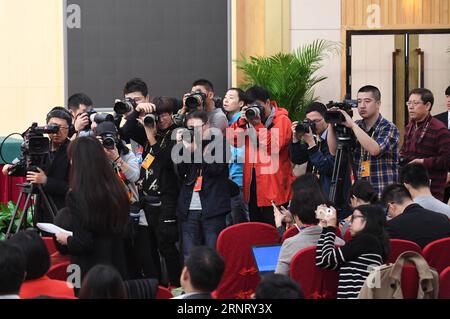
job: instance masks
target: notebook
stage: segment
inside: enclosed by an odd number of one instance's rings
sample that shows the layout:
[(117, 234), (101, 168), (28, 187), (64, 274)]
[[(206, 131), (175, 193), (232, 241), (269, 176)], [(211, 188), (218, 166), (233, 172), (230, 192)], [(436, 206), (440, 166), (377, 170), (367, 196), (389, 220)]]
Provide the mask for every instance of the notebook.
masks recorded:
[(277, 244), (278, 245), (269, 245), (253, 246), (252, 249), (253, 255), (257, 266), (260, 273), (271, 273), (275, 272), (281, 248), (281, 245)]
[(54, 234), (61, 233), (65, 233), (69, 235), (69, 236), (73, 236), (73, 233), (57, 226), (53, 224), (47, 223), (38, 223), (36, 226), (41, 230), (48, 233)]

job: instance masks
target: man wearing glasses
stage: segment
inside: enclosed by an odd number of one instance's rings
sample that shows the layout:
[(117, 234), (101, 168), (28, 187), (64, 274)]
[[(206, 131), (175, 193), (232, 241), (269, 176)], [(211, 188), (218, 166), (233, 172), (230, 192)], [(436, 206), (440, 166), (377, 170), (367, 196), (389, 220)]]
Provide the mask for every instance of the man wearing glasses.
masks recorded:
[(431, 112), (434, 102), (434, 97), (432, 92), (426, 89), (419, 88), (411, 91), (409, 97), (407, 104), (410, 117), (410, 121), (405, 130), (405, 134), (404, 143), (400, 153), (406, 163), (418, 163), (423, 165), (427, 168), (431, 182), (431, 191), (433, 196), (442, 201), (444, 198), (444, 193), (447, 177), (447, 173), (450, 169), (450, 134), (446, 126), (439, 120), (431, 116)]
[[(357, 140), (353, 158), (353, 169), (356, 174), (358, 179), (367, 179), (380, 195), (384, 188), (398, 180), (398, 152), (399, 132), (396, 126), (391, 122), (386, 119), (380, 114), (381, 98), (381, 94), (378, 88), (369, 85), (361, 88), (358, 92), (357, 98), (358, 102), (358, 112), (362, 120), (353, 121), (351, 117), (344, 111), (340, 112), (345, 116), (346, 120), (343, 124), (352, 130)], [(329, 125), (328, 144), (332, 155), (336, 155), (336, 139), (333, 125)]]

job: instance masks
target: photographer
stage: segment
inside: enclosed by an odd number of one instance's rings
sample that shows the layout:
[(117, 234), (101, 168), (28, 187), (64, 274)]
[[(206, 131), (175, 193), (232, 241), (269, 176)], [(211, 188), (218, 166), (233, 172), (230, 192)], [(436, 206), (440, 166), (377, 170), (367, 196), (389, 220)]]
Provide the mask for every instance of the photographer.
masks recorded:
[[(386, 119), (380, 114), (381, 96), (379, 89), (373, 86), (364, 86), (358, 92), (357, 98), (358, 102), (358, 112), (362, 119), (355, 122), (346, 111), (340, 110), (345, 119), (342, 125), (351, 129), (356, 137), (357, 141), (353, 159), (353, 169), (359, 179), (363, 178), (368, 179), (379, 195), (385, 187), (397, 181), (398, 177), (398, 152), (399, 132), (396, 126), (391, 122)], [(334, 125), (330, 124), (327, 139), (330, 152), (333, 156), (336, 154), (336, 137)]]
[[(229, 146), (223, 139), (222, 133), (209, 130), (208, 115), (203, 110), (187, 114), (187, 129), (177, 132), (177, 145), (172, 158), (176, 163), (177, 173), (183, 183), (181, 187), (177, 210), (181, 220), (183, 255), (187, 257), (193, 247), (205, 245), (215, 250), (217, 238), (226, 225), (226, 215), (231, 212), (230, 197), (228, 160), (230, 156)], [(185, 135), (190, 132), (190, 139), (184, 139)]]
[(94, 135), (90, 133), (91, 129), (89, 126), (90, 121), (89, 119), (89, 115), (87, 112), (93, 108), (93, 103), (90, 97), (83, 93), (78, 93), (71, 96), (68, 100), (68, 105), (69, 111), (72, 116), (74, 128), (74, 131), (69, 133), (69, 139), (73, 140), (78, 137), (85, 136)]
[[(67, 154), (67, 148), (70, 142), (68, 138), (69, 129), (72, 122), (70, 113), (62, 107), (56, 107), (49, 112), (46, 119), (47, 125), (55, 125), (60, 127), (58, 133), (49, 134), (50, 142), (50, 152), (42, 159), (42, 166), (37, 168), (37, 171), (26, 171), (26, 167), (16, 167), (13, 165), (5, 165), (3, 172), (4, 175), (11, 173), (13, 175), (26, 176), (28, 182), (41, 185), (45, 193), (48, 197), (51, 205), (58, 210), (65, 206), (65, 196), (68, 190), (68, 183), (70, 166)], [(37, 196), (35, 212), (35, 222), (52, 222), (54, 217), (51, 211), (44, 205), (44, 201), (40, 193)]]
[(254, 222), (262, 222), (275, 225), (272, 204), (272, 200), (277, 205), (285, 205), (291, 198), (291, 191), (290, 186), (294, 178), (289, 157), (288, 147), (292, 137), (291, 123), (286, 110), (278, 107), (275, 101), (269, 100), (269, 92), (264, 88), (256, 86), (247, 90), (246, 95), (248, 105), (243, 107), (240, 119), (232, 125), (227, 134), (227, 138), (233, 146), (239, 147), (245, 144), (244, 183), (244, 197), (249, 206), (250, 220)]
[(200, 79), (193, 83), (191, 92), (184, 95), (183, 100), (183, 106), (174, 118), (174, 122), (179, 126), (184, 126), (185, 122), (186, 114), (195, 111), (206, 111), (208, 115), (208, 122), (210, 123), (210, 127), (220, 129), (223, 134), (228, 126), (228, 120), (221, 108), (217, 108), (214, 99), (214, 87), (212, 83), (205, 79)]
[[(176, 106), (175, 99), (164, 97), (153, 98), (151, 103), (144, 103), (137, 105), (136, 109), (130, 114), (122, 130), (128, 136), (144, 147), (143, 157), (144, 161), (141, 168), (141, 178), (138, 184), (140, 197), (144, 207), (149, 226), (148, 235), (152, 244), (151, 251), (152, 257), (158, 269), (160, 268), (158, 250), (165, 260), (169, 280), (171, 285), (178, 286), (181, 270), (180, 254), (176, 246), (178, 239), (178, 227), (176, 213), (176, 204), (179, 192), (178, 180), (171, 157), (172, 149), (175, 143), (171, 138), (172, 132), (176, 127), (171, 117)], [(155, 207), (155, 202), (160, 202), (160, 207)]]

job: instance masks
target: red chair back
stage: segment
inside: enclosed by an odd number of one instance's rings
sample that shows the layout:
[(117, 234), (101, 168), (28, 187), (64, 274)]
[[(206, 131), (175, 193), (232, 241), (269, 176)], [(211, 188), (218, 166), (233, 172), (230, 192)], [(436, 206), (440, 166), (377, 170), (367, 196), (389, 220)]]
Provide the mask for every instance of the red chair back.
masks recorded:
[(336, 298), (337, 294), (339, 275), (338, 271), (321, 269), (316, 266), (316, 245), (299, 251), (292, 259), (290, 267), (290, 277), (299, 284), (303, 291), (306, 299), (332, 299)]
[(67, 279), (68, 274), (67, 272), (67, 268), (70, 264), (70, 262), (65, 262), (50, 267), (49, 271), (47, 272), (47, 276), (52, 279), (57, 280), (66, 281)]
[(254, 292), (260, 280), (257, 267), (252, 252), (252, 246), (261, 245), (272, 245), (279, 244), (280, 238), (276, 228), (268, 224), (251, 222), (231, 226), (222, 231), (219, 236), (217, 242), (217, 252), (224, 258), (225, 264), (225, 270), (219, 287), (213, 293), (213, 297), (220, 299), (249, 299)]
[(417, 299), (418, 288), (419, 282), (419, 276), (416, 268), (415, 265), (411, 264), (405, 264), (402, 269), (401, 282), (403, 297), (405, 299)]
[(450, 266), (449, 266), (441, 272), (440, 277), (439, 295), (439, 299), (450, 299)]
[(162, 286), (159, 286), (158, 289), (156, 296), (156, 299), (169, 299), (173, 298), (173, 295), (169, 289)]
[(299, 233), (299, 229), (294, 225), (295, 226), (292, 226), (285, 231), (281, 239), (281, 243), (282, 243), (287, 239), (296, 235)]
[(344, 235), (344, 238), (343, 238), (346, 243), (347, 243), (352, 240), (352, 237), (349, 229), (347, 229)]
[(424, 247), (423, 251), (423, 255), (430, 266), (431, 267), (435, 268), (438, 273), (440, 273), (446, 268), (450, 265), (450, 236), (430, 243)]
[(398, 257), (403, 253), (407, 251), (413, 251), (422, 254), (422, 251), (420, 247), (415, 243), (411, 241), (398, 239), (391, 239), (390, 241), (391, 247), (391, 251), (387, 261), (387, 263), (395, 263)]
[(42, 237), (43, 240), (45, 244), (50, 255), (54, 254), (57, 250), (52, 237)]

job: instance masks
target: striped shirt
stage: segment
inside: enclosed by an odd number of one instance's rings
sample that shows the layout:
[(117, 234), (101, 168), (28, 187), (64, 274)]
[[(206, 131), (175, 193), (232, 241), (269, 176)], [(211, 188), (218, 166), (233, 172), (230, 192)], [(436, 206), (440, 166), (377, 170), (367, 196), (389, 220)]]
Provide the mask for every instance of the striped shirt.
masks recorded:
[(399, 131), (395, 125), (380, 115), (375, 123), (370, 130), (368, 130), (363, 120), (357, 120), (355, 123), (361, 128), (379, 144), (380, 150), (380, 154), (376, 156), (372, 156), (363, 148), (358, 141), (354, 153), (354, 163), (355, 165), (354, 170), (357, 174), (358, 179), (362, 179), (362, 164), (365, 160), (370, 162), (370, 177), (367, 178), (379, 195), (380, 195), (385, 187), (393, 183), (396, 183), (398, 179), (398, 155)]
[(450, 133), (446, 126), (440, 121), (430, 115), (427, 119), (420, 123), (412, 121), (405, 127), (405, 134), (404, 143), (400, 153), (408, 163), (414, 159), (424, 159), (424, 166), (427, 168), (431, 182), (430, 188), (433, 196), (442, 201), (444, 198), (444, 191), (446, 186), (447, 172), (450, 168)]
[(322, 268), (335, 270), (339, 270), (339, 283), (337, 297), (339, 299), (356, 299), (367, 277), (374, 268), (383, 264), (383, 249), (381, 244), (377, 238), (372, 235), (366, 234), (362, 234), (357, 236), (344, 246), (337, 248), (335, 246), (335, 233), (336, 229), (332, 227), (323, 228), (323, 230), (316, 249), (316, 265)]

